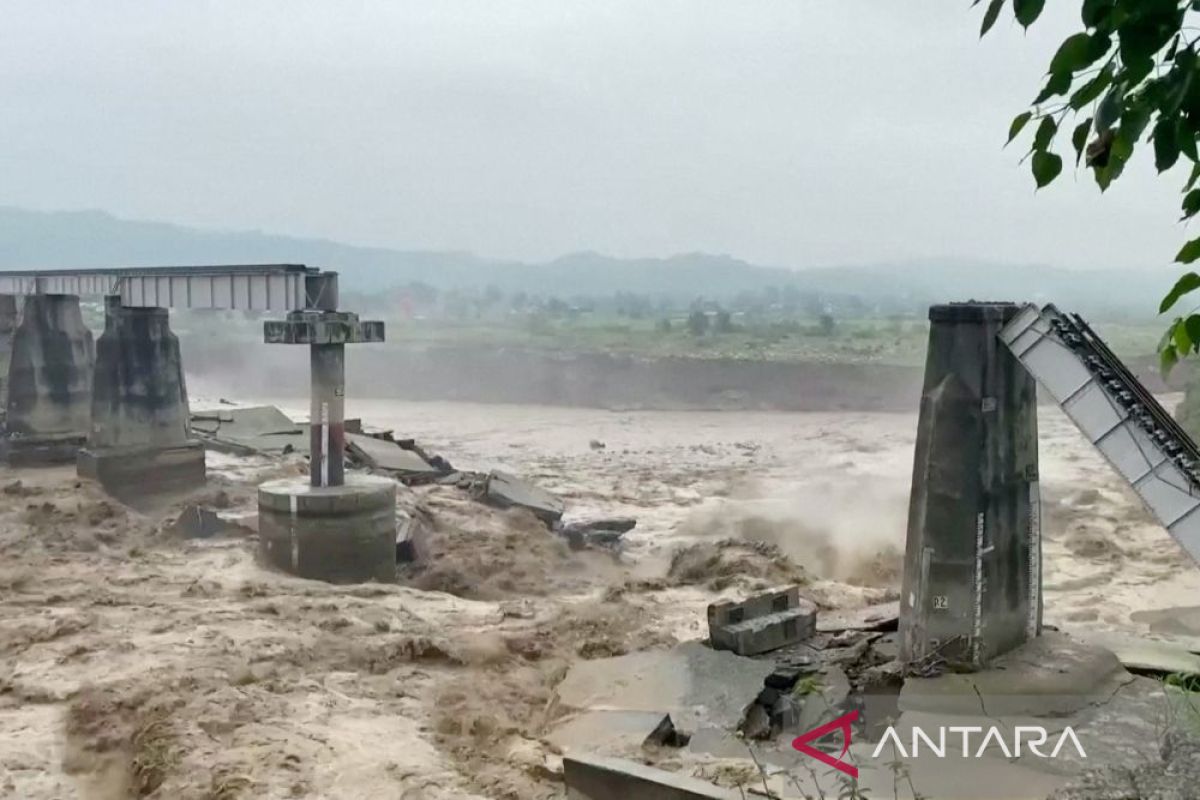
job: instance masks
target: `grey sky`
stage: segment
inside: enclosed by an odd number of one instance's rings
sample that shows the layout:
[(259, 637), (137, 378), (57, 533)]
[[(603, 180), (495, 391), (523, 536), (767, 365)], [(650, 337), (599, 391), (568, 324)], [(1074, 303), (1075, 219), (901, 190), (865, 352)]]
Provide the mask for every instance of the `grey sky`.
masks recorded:
[(982, 44), (977, 37), (981, 11), (964, 0), (599, 0), (256, 1), (201, 2), (8, 0), (0, 29), (0, 85), (7, 119), (0, 129), (0, 204), (48, 209), (101, 208), (123, 216), (227, 228), (249, 228), (408, 248), (469, 249), (486, 255), (539, 259), (588, 248), (627, 257), (704, 250), (771, 264), (806, 266), (948, 255), (1072, 266), (1145, 266), (1165, 270), (1188, 231), (1175, 223), (1181, 174), (1158, 180), (1143, 160), (1103, 198), (1083, 171), (1038, 194), (1018, 151), (1000, 149), (1008, 122), (1034, 93), (1057, 42), (1074, 29), (1079, 2), (1050, 3), (1046, 19), (1026, 35), (1007, 17)]

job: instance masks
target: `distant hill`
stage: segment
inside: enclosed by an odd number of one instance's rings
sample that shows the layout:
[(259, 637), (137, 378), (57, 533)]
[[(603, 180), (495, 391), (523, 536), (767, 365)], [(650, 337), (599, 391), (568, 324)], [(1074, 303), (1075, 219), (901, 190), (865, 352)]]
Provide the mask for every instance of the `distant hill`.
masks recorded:
[(773, 286), (829, 295), (854, 295), (877, 307), (909, 307), (953, 299), (1014, 299), (1053, 302), (1083, 311), (1151, 316), (1172, 278), (1169, 271), (1120, 270), (1077, 272), (1038, 265), (988, 264), (966, 260), (860, 265), (799, 270), (751, 264), (729, 256), (694, 253), (659, 259), (619, 259), (588, 252), (567, 255), (543, 264), (492, 260), (464, 252), (411, 251), (356, 246), (323, 239), (309, 239), (245, 231), (205, 230), (164, 223), (123, 220), (101, 211), (39, 212), (0, 206), (0, 269), (293, 262), (339, 270), (345, 291), (369, 292), (419, 281), (444, 289), (495, 286), (504, 291), (567, 297), (631, 292), (686, 300), (701, 296), (717, 300)]

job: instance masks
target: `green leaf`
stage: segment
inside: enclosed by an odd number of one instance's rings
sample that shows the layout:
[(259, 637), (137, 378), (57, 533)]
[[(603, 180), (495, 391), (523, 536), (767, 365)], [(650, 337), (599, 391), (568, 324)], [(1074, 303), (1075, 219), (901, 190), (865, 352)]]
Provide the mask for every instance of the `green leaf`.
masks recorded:
[[(1179, 278), (1175, 285), (1161, 302), (1159, 313), (1164, 313), (1172, 307), (1182, 297), (1200, 287), (1200, 275), (1194, 272), (1188, 272)], [(1200, 253), (1200, 238), (1185, 245), (1185, 250), (1191, 246), (1196, 246), (1199, 255)], [(1181, 252), (1180, 256), (1185, 255)]]
[(1178, 353), (1186, 354), (1192, 350), (1193, 343), (1188, 333), (1187, 327), (1184, 323), (1183, 319), (1177, 318), (1173, 324), (1173, 340)]
[(1188, 336), (1195, 350), (1200, 343), (1200, 315), (1192, 314), (1183, 321), (1186, 328)]
[(1107, 191), (1113, 181), (1120, 177), (1123, 172), (1126, 161), (1124, 158), (1116, 154), (1110, 154), (1106, 163), (1102, 166), (1097, 166), (1094, 171), (1096, 181), (1102, 192)]
[(1034, 152), (1046, 150), (1052, 141), (1057, 131), (1057, 123), (1050, 117), (1044, 117), (1038, 127), (1035, 134), (1032, 147)]
[(1014, 0), (1014, 9), (1017, 20), (1023, 27), (1027, 28), (1035, 22), (1043, 11), (1045, 4), (1045, 0)]
[(1180, 153), (1180, 147), (1177, 135), (1177, 128), (1173, 120), (1161, 119), (1154, 129), (1153, 139), (1156, 167), (1160, 173), (1169, 169), (1177, 163)]
[(1160, 350), (1160, 367), (1164, 377), (1169, 375), (1173, 368), (1177, 365), (1179, 358), (1173, 346), (1169, 345)]
[(1119, 86), (1114, 86), (1104, 98), (1098, 106), (1095, 121), (1096, 132), (1103, 133), (1111, 129), (1120, 117), (1123, 94)]
[[(1191, 264), (1200, 258), (1200, 238), (1190, 241), (1182, 247), (1175, 259), (1176, 263)], [(1177, 284), (1167, 298), (1174, 298), (1172, 302), (1184, 293), (1192, 291), (1197, 286), (1191, 286), (1191, 281), (1196, 280), (1200, 282), (1200, 278), (1193, 273), (1187, 273)], [(1175, 293), (1182, 286), (1189, 286), (1177, 295)]]
[(1050, 76), (1045, 86), (1033, 102), (1034, 105), (1038, 105), (1053, 96), (1065, 94), (1070, 90), (1072, 83), (1072, 77), (1070, 72), (1061, 72)]
[(1089, 28), (1096, 28), (1105, 23), (1111, 14), (1113, 5), (1113, 0), (1084, 0), (1081, 15), (1083, 24)]
[(1032, 112), (1026, 111), (1016, 116), (1010, 125), (1008, 137), (1006, 144), (1012, 142), (1032, 118)]
[(1004, 5), (1005, 0), (992, 0), (985, 12), (980, 33), (981, 38), (987, 34), (989, 30), (993, 27)]
[(1112, 82), (1112, 74), (1111, 70), (1105, 69), (1078, 89), (1070, 98), (1070, 107), (1077, 111), (1096, 100)]
[(1054, 153), (1047, 151), (1036, 151), (1032, 159), (1032, 170), (1038, 190), (1054, 181), (1062, 171), (1063, 163), (1061, 157)]
[(1200, 189), (1191, 189), (1185, 196), (1182, 202), (1183, 219), (1185, 220), (1193, 216), (1200, 211)]
[(1050, 74), (1066, 73), (1070, 74), (1085, 67), (1093, 61), (1092, 54), (1092, 36), (1087, 33), (1078, 33), (1067, 38), (1060, 46), (1051, 61), (1049, 69)]
[(1077, 155), (1076, 160), (1076, 166), (1078, 166), (1082, 158), (1086, 146), (1093, 119), (1089, 118), (1074, 128), (1072, 136), (1072, 142)]
[(1184, 187), (1185, 192), (1191, 191), (1196, 184), (1199, 179), (1200, 181), (1200, 164), (1194, 165), (1190, 176)]
[(1200, 154), (1197, 150), (1197, 145), (1196, 132), (1188, 121), (1183, 117), (1179, 118), (1177, 128), (1177, 138), (1181, 153), (1194, 163), (1200, 162)]

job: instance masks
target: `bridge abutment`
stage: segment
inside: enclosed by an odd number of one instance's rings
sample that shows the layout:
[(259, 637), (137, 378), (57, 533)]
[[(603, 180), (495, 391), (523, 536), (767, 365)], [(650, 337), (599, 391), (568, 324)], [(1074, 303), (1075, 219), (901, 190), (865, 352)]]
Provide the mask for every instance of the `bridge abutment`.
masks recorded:
[(11, 356), (7, 376), (5, 459), (12, 465), (68, 463), (74, 460), (79, 449), (86, 440), (90, 426), (90, 403), (94, 355), (93, 336), (83, 322), (78, 295), (40, 294), (26, 296), (20, 322), (13, 334)]
[(119, 297), (106, 299), (105, 329), (96, 344), (95, 374), (91, 398), (91, 424), (86, 448), (80, 451), (77, 464), (79, 476), (97, 480), (112, 496), (126, 498), (186, 490), (205, 483), (205, 461), (202, 443), (189, 438), (189, 407), (178, 339), (169, 328), (169, 314), (166, 308), (142, 307), (123, 307)]

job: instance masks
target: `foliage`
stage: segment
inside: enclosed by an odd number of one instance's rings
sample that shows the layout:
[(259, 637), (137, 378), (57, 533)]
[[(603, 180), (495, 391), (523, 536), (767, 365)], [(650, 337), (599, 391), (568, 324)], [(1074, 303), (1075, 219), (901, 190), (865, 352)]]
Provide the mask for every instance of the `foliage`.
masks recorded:
[[(1200, 125), (1200, 36), (1192, 18), (1200, 9), (1200, 0), (1081, 0), (1081, 31), (1063, 41), (1050, 62), (1046, 82), (1030, 108), (1015, 117), (1008, 130), (1009, 143), (1027, 130), (1032, 131), (1028, 157), (1037, 189), (1051, 184), (1063, 171), (1063, 153), (1074, 156), (1074, 163), (1089, 168), (1102, 192), (1119, 178), (1140, 143), (1150, 148), (1160, 174), (1180, 163), (1191, 164), (1191, 172), (1182, 189), (1182, 216), (1185, 221), (1200, 213), (1200, 155), (1197, 150)], [(1181, 356), (1200, 350), (1200, 316), (1192, 313), (1176, 318), (1159, 346), (1163, 368), (1168, 371)], [(1045, 6), (1045, 0), (987, 0), (980, 34), (985, 35), (995, 24), (1009, 4), (1017, 21), (1026, 29), (1038, 20)], [(1200, 288), (1200, 275), (1188, 272), (1162, 302), (1160, 313), (1170, 310), (1180, 298)], [(1185, 265), (1200, 260), (1200, 237), (1184, 245), (1175, 259)]]

